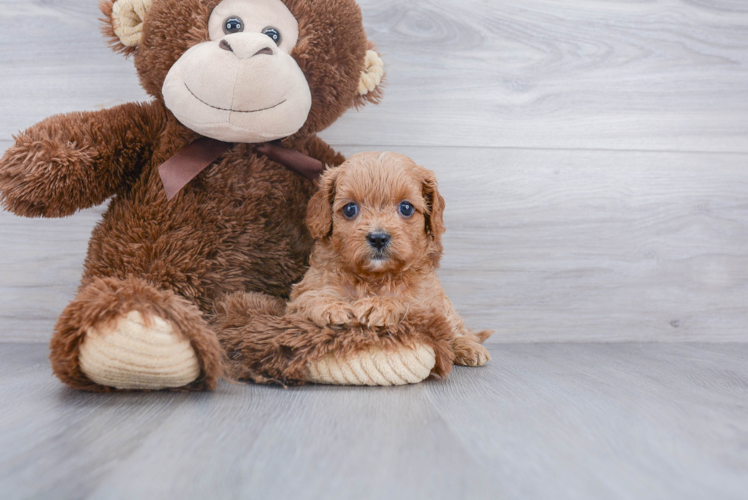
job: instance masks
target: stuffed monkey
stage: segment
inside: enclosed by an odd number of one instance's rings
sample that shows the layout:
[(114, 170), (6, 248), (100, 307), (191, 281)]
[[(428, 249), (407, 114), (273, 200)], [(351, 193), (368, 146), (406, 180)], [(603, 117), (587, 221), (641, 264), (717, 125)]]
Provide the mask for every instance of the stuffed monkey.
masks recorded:
[(348, 109), (381, 99), (382, 62), (365, 35), (360, 8), (351, 0), (111, 0), (102, 3), (106, 33), (114, 50), (133, 57), (141, 83), (153, 100), (145, 103), (130, 103), (100, 111), (53, 116), (20, 133), (0, 161), (0, 199), (5, 209), (26, 217), (63, 217), (110, 199), (108, 210), (92, 233), (79, 292), (58, 319), (50, 346), (53, 371), (68, 386), (93, 391), (124, 389), (213, 389), (223, 372), (224, 349), (209, 324), (216, 312), (216, 303), (231, 294), (255, 292), (286, 299), (292, 284), (303, 277), (313, 239), (304, 225), (306, 205), (316, 189), (312, 181), (315, 165), (339, 165), (345, 159), (316, 136)]

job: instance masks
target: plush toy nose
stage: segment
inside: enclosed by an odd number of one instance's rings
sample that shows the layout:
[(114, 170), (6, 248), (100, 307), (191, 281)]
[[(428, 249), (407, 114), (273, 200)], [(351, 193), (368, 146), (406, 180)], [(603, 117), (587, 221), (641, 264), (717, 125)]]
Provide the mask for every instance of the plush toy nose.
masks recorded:
[(264, 55), (275, 55), (277, 48), (276, 44), (266, 35), (258, 33), (238, 33), (225, 36), (220, 42), (218, 46), (222, 49), (233, 53), (240, 59), (247, 59), (255, 56)]

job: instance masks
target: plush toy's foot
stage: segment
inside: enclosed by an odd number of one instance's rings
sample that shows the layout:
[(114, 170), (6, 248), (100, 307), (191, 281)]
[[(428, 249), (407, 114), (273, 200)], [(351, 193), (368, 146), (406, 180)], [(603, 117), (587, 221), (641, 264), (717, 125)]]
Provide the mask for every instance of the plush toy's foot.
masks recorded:
[(424, 345), (419, 345), (413, 348), (403, 346), (400, 350), (384, 350), (380, 348), (372, 347), (356, 354), (343, 357), (328, 355), (321, 359), (307, 364), (305, 376), (308, 381), (321, 384), (380, 386), (401, 385), (418, 383), (428, 378), (436, 362), (434, 349)]
[(134, 390), (143, 389), (152, 390), (181, 388), (194, 390), (214, 388), (221, 373), (221, 349), (215, 336), (207, 327), (196, 306), (170, 291), (159, 290), (140, 279), (120, 280), (110, 278), (95, 280), (83, 289), (60, 317), (50, 346), (53, 371), (62, 381), (75, 388), (97, 391), (120, 389)]
[(162, 319), (156, 316), (145, 319), (138, 311), (132, 311), (110, 323), (89, 328), (80, 347), (79, 362), (81, 370), (89, 379), (98, 384), (119, 389), (157, 389), (181, 387), (191, 383), (197, 379), (200, 373), (200, 368), (197, 356), (188, 339)]

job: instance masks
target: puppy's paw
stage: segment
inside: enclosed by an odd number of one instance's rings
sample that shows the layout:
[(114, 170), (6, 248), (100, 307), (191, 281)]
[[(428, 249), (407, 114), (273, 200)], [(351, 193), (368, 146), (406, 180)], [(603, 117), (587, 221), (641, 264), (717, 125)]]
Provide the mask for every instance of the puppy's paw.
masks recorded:
[(349, 305), (342, 302), (334, 302), (326, 304), (318, 309), (311, 311), (310, 318), (314, 323), (320, 326), (346, 326), (351, 324), (355, 318), (353, 312), (350, 308)]
[(405, 313), (406, 309), (401, 303), (389, 299), (378, 297), (372, 297), (356, 301), (353, 305), (353, 312), (355, 316), (361, 324), (370, 328), (375, 327), (379, 327), (392, 326), (398, 324), (402, 319)]
[(487, 349), (478, 343), (465, 337), (456, 337), (452, 342), (452, 348), (455, 355), (455, 364), (465, 366), (484, 366), (491, 358)]

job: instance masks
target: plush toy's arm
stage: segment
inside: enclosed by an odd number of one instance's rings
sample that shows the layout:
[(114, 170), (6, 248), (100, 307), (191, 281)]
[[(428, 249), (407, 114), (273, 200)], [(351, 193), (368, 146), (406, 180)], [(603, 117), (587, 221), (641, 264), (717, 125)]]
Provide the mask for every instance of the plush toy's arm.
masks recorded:
[(450, 346), (451, 328), (444, 316), (431, 314), (426, 311), (412, 310), (400, 325), (387, 328), (370, 329), (363, 327), (339, 328), (321, 327), (308, 320), (284, 312), (284, 304), (279, 299), (256, 293), (238, 293), (224, 298), (216, 304), (216, 313), (210, 322), (226, 353), (225, 366), (229, 377), (241, 380), (252, 380), (262, 383), (302, 384), (308, 381), (346, 385), (397, 385), (420, 382), (431, 374), (446, 378), (452, 368), (453, 354)]
[(126, 186), (152, 154), (152, 145), (163, 125), (165, 117), (163, 110), (154, 104), (129, 103), (106, 110), (53, 116), (35, 125), (17, 136), (15, 144), (8, 149), (0, 160), (0, 201), (5, 208), (19, 215), (33, 217), (60, 217), (70, 215), (78, 210), (99, 204)]

